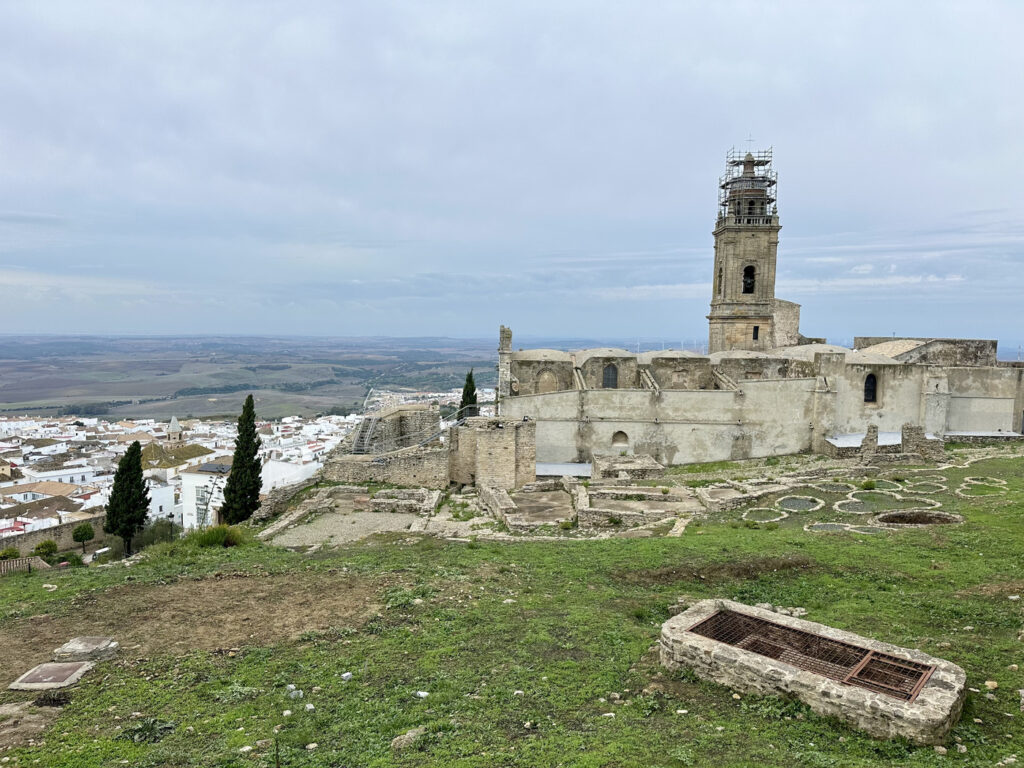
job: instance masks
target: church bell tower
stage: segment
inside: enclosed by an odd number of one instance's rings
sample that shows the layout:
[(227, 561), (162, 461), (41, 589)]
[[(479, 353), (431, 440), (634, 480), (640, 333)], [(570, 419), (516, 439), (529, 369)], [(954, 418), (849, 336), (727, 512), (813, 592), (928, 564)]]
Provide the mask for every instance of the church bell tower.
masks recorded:
[(772, 149), (743, 155), (732, 149), (727, 156), (726, 172), (719, 181), (718, 215), (714, 232), (714, 259), (713, 290), (709, 320), (709, 353), (730, 350), (767, 350), (775, 346), (775, 286), (779, 223), (776, 205), (776, 174), (772, 167)]

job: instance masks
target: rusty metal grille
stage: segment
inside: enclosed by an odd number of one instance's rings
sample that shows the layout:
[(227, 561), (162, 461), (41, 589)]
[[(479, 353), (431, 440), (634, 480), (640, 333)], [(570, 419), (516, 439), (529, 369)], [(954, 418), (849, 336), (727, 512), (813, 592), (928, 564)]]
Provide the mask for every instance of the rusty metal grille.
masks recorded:
[(934, 670), (931, 666), (874, 651), (730, 610), (722, 610), (693, 626), (689, 631), (720, 642), (787, 663), (798, 668), (847, 684), (853, 685), (908, 701), (914, 700)]

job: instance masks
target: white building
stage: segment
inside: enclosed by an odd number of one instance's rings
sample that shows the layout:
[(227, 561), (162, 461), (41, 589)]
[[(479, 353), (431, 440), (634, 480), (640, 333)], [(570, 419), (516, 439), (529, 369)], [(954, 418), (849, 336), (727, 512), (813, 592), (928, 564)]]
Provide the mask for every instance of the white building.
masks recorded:
[(188, 469), (180, 473), (181, 487), (182, 526), (187, 530), (216, 524), (219, 519), (219, 510), (223, 503), (223, 490), (231, 465), (227, 463), (205, 463)]

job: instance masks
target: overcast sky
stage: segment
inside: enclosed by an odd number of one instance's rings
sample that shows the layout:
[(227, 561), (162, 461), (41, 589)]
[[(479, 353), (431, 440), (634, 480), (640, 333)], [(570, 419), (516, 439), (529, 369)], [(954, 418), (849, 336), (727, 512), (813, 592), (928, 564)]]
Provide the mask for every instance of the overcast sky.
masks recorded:
[(706, 337), (717, 183), (729, 147), (774, 148), (781, 223), (777, 295), (803, 304), (803, 332), (839, 340), (857, 335), (966, 335), (1019, 343), (1024, 292), (1024, 109), (1022, 103), (1024, 4), (1017, 2), (550, 2), (158, 2), (8, 1), (0, 3), (0, 331), (495, 336), (500, 322), (522, 335), (694, 338)]

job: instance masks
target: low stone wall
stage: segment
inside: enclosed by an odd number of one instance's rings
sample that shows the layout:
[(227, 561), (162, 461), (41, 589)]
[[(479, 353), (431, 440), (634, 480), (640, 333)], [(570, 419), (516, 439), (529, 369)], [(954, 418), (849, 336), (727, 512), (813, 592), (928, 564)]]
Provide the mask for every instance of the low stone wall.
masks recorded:
[(987, 445), (993, 443), (1024, 441), (1024, 434), (1010, 432), (1000, 434), (972, 435), (950, 434), (945, 437), (949, 442), (976, 445)]
[(444, 447), (412, 448), (388, 454), (372, 455), (354, 455), (336, 454), (329, 459), (322, 470), (324, 479), (335, 482), (366, 483), (374, 482), (442, 489), (448, 488), (448, 449)]
[(103, 527), (106, 517), (106, 513), (102, 512), (94, 516), (81, 520), (77, 520), (48, 528), (15, 536), (6, 537), (0, 540), (0, 549), (11, 547), (16, 547), (22, 555), (27, 555), (40, 543), (47, 540), (55, 540), (59, 551), (77, 549), (81, 553), (82, 545), (73, 541), (72, 532), (76, 527), (84, 522), (89, 522), (92, 526), (96, 537), (87, 544), (88, 549), (92, 550), (102, 545), (108, 535), (103, 532)]
[(648, 522), (652, 522), (652, 518), (645, 513), (637, 511), (615, 510), (602, 509), (598, 507), (577, 508), (578, 525), (582, 529), (590, 529), (598, 527), (617, 527), (628, 528), (638, 526)]
[[(919, 744), (938, 744), (943, 742), (959, 718), (965, 697), (966, 674), (956, 664), (913, 650), (905, 649), (816, 623), (727, 600), (702, 600), (663, 624), (660, 641), (660, 662), (669, 669), (689, 668), (700, 677), (717, 682), (742, 692), (762, 695), (795, 696), (821, 715), (835, 717), (878, 738), (904, 737)], [(717, 641), (688, 630), (721, 610), (730, 610), (802, 631), (812, 633), (870, 650), (892, 655), (935, 667), (917, 697), (911, 702), (856, 686), (844, 684), (773, 658)]]
[(628, 456), (607, 456), (595, 455), (593, 459), (593, 475), (594, 479), (603, 478), (628, 479), (650, 479), (662, 477), (664, 473), (664, 467), (651, 456), (644, 454), (639, 454)]
[(369, 502), (371, 511), (386, 513), (402, 513), (429, 516), (434, 512), (441, 498), (440, 490), (414, 489), (384, 489), (376, 492)]
[(320, 480), (317, 474), (298, 483), (277, 488), (271, 491), (261, 501), (261, 505), (252, 516), (253, 521), (268, 520), (278, 515), (286, 509), (290, 500), (299, 492), (315, 484)]
[(515, 503), (505, 489), (488, 486), (480, 486), (478, 492), (480, 501), (484, 508), (496, 519), (505, 524), (509, 524), (508, 515), (514, 513), (517, 508)]

